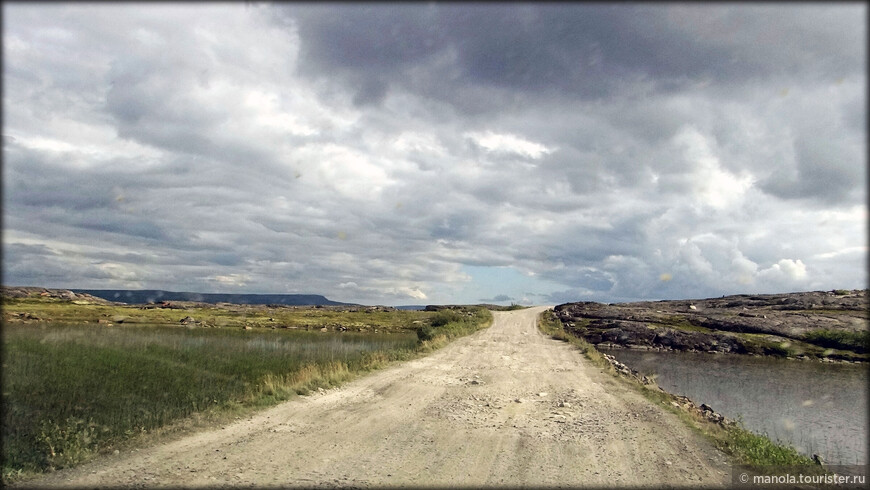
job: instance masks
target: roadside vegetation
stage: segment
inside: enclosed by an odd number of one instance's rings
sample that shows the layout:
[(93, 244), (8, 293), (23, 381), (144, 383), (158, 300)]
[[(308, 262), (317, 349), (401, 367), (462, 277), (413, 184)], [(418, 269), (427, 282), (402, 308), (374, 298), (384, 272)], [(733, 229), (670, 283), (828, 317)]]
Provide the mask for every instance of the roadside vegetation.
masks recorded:
[(493, 319), (492, 314), (485, 308), (477, 307), (473, 308), (460, 308), (440, 310), (431, 317), (428, 324), (423, 325), (417, 329), (417, 335), (420, 342), (420, 348), (424, 350), (431, 350), (441, 347), (453, 339), (472, 333), (481, 328), (490, 326)]
[(439, 312), (411, 311), (343, 311), (314, 308), (220, 307), (200, 306), (183, 309), (142, 309), (132, 306), (77, 305), (67, 302), (31, 298), (4, 301), (2, 396), (4, 411), (2, 442), (3, 481), (7, 483), (78, 464), (98, 454), (141, 444), (157, 437), (180, 433), (194, 427), (223, 423), (256, 410), (314, 390), (335, 386), (360, 374), (421, 355), (490, 324), (493, 316), (485, 309), (471, 307)]
[(561, 322), (551, 309), (543, 312), (538, 322), (539, 328), (542, 332), (556, 339), (568, 342), (575, 346), (596, 366), (629, 384), (648, 399), (674, 413), (690, 427), (707, 437), (720, 449), (731, 457), (735, 464), (756, 467), (771, 465), (785, 465), (803, 467), (807, 473), (812, 472), (825, 473), (822, 468), (790, 446), (775, 442), (764, 435), (756, 434), (746, 429), (738, 422), (731, 424), (721, 424), (710, 421), (697, 412), (683, 408), (679, 398), (660, 389), (653, 380), (646, 384), (632, 377), (620, 375), (610, 362), (590, 343), (566, 331)]
[(835, 349), (848, 350), (864, 354), (870, 352), (870, 331), (866, 330), (860, 331), (830, 330), (826, 329), (819, 329), (808, 332), (803, 335), (803, 339), (808, 342), (831, 349)]

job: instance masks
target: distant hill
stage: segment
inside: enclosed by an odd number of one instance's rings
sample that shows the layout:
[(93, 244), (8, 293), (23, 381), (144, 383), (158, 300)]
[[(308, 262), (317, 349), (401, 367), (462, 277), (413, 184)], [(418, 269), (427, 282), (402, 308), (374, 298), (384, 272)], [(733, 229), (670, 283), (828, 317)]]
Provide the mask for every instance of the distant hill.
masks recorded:
[(330, 300), (321, 295), (299, 294), (233, 294), (211, 293), (178, 292), (159, 290), (113, 290), (91, 289), (69, 289), (76, 293), (83, 293), (111, 301), (133, 304), (145, 304), (160, 301), (190, 301), (207, 303), (260, 304), (265, 305), (270, 304), (294, 306), (311, 305), (336, 306), (354, 305), (350, 303), (343, 303)]
[(426, 306), (424, 305), (403, 305), (394, 307), (398, 310), (425, 310)]

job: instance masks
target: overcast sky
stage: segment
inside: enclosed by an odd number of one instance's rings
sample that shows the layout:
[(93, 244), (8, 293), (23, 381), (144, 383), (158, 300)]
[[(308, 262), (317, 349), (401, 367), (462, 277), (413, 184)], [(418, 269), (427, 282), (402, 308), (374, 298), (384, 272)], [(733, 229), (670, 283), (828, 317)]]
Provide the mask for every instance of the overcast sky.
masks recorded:
[(867, 287), (866, 4), (416, 4), (47, 4), (3, 2), (3, 284), (54, 287), (153, 289), (205, 292), (318, 293), (339, 301), (389, 305), (480, 302), (552, 304), (585, 300), (610, 302)]

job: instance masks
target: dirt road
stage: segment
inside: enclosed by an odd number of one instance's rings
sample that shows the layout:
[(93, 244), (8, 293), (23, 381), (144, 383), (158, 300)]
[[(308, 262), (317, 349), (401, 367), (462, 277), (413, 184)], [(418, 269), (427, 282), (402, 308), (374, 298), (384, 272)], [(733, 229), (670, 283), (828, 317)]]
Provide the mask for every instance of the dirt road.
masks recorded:
[(202, 432), (168, 443), (130, 453), (104, 457), (82, 467), (55, 473), (32, 483), (39, 486), (219, 486), (482, 486), (675, 486), (724, 485), (730, 483), (730, 471), (723, 455), (674, 417), (586, 361), (580, 353), (567, 344), (547, 338), (534, 325), (543, 307), (507, 312), (496, 312), (493, 327), (456, 341), (429, 356), (380, 371), (336, 389), (290, 401), (223, 428)]

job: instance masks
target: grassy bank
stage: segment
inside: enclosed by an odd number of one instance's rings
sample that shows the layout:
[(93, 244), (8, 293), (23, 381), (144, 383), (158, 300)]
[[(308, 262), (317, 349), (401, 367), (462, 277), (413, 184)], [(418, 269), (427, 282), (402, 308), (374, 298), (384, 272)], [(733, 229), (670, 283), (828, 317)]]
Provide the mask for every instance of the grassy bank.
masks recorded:
[(678, 398), (662, 390), (653, 384), (647, 385), (631, 377), (621, 376), (594, 346), (583, 339), (565, 331), (560, 321), (552, 311), (543, 312), (539, 320), (539, 329), (551, 337), (568, 342), (577, 347), (594, 365), (626, 382), (640, 392), (648, 399), (674, 413), (689, 426), (707, 437), (720, 449), (731, 457), (734, 464), (753, 466), (780, 465), (791, 465), (805, 467), (808, 471), (817, 472), (821, 469), (809, 458), (801, 454), (792, 447), (777, 443), (762, 435), (756, 434), (742, 427), (739, 423), (731, 425), (723, 425), (709, 421), (698, 413), (683, 409), (678, 402)]
[[(284, 328), (206, 328), (177, 325), (122, 324), (30, 322), (3, 325), (3, 481), (8, 482), (84, 462), (95, 454), (121, 448), (186, 424), (191, 418), (219, 421), (320, 388), (333, 386), (368, 371), (433, 350), (456, 338), (488, 325), (492, 314), (480, 308), (442, 314), (427, 312), (388, 312), (401, 317), (403, 324), (392, 318), (376, 324), (370, 314), (361, 313), (373, 329), (380, 325), (382, 332), (326, 332)], [(329, 322), (352, 323), (356, 316), (338, 317), (332, 311)], [(161, 313), (190, 316), (191, 311)], [(313, 311), (301, 310), (296, 313), (302, 318)], [(52, 306), (55, 312), (63, 312), (63, 308)], [(47, 316), (44, 309), (34, 314)], [(310, 316), (299, 323), (312, 321)]]
[(826, 329), (819, 329), (808, 332), (803, 335), (804, 340), (823, 347), (831, 349), (835, 349), (848, 350), (863, 354), (867, 353), (870, 349), (870, 331), (866, 330), (860, 331), (834, 331)]

